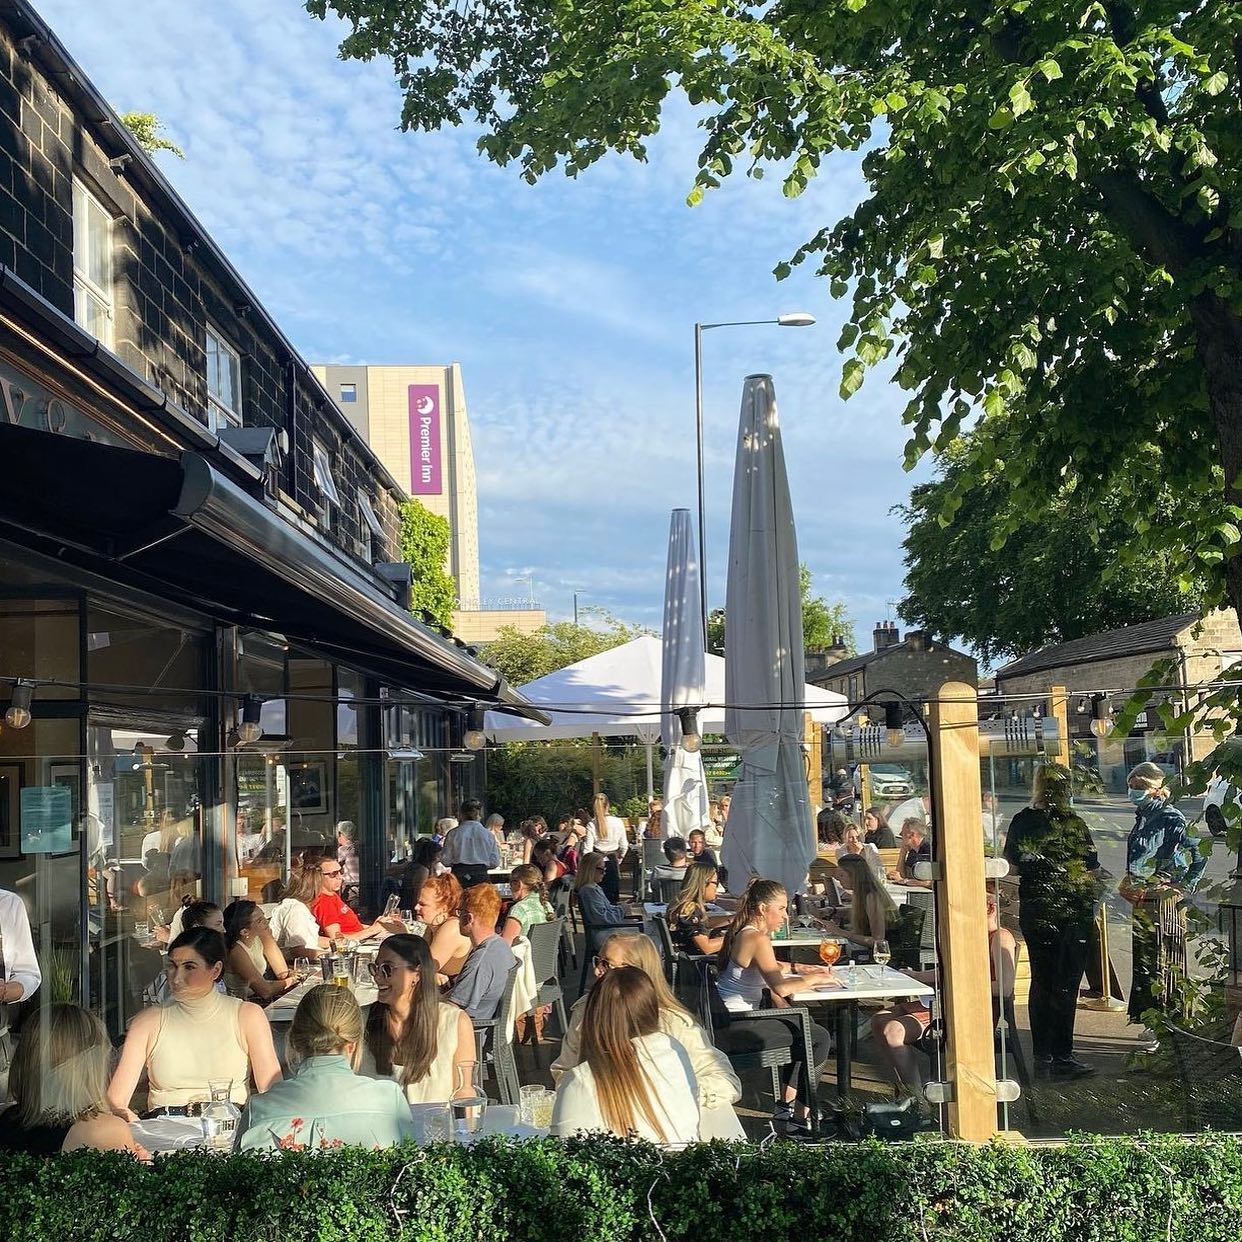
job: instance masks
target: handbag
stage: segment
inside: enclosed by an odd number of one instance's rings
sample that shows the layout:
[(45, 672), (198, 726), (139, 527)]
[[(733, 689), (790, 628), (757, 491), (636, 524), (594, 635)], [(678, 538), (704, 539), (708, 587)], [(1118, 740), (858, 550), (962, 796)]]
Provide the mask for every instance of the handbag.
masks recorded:
[(916, 1101), (912, 1096), (897, 1102), (875, 1102), (866, 1104), (862, 1111), (861, 1128), (863, 1137), (872, 1136), (885, 1140), (896, 1141), (910, 1139), (923, 1128), (922, 1119)]

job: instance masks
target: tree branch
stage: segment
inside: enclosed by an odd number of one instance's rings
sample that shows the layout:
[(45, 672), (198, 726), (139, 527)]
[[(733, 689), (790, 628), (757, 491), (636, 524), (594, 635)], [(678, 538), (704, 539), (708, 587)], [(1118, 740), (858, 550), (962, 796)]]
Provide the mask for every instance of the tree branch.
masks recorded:
[(1184, 276), (1192, 264), (1203, 257), (1204, 247), (1199, 235), (1172, 212), (1130, 172), (1100, 172), (1090, 177), (1090, 182), (1102, 196), (1106, 210), (1137, 249), (1149, 259), (1163, 266), (1176, 278)]

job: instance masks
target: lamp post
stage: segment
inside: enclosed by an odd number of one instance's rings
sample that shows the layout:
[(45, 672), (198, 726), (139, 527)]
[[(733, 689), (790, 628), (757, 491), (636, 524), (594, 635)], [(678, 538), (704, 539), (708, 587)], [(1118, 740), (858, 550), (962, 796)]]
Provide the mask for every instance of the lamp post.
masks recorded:
[(702, 370), (702, 335), (704, 331), (720, 327), (771, 325), (786, 327), (807, 327), (815, 324), (816, 318), (807, 312), (791, 312), (772, 319), (694, 324), (696, 423), (698, 528), (699, 574), (704, 651), (707, 646), (707, 578), (705, 530), (704, 422)]

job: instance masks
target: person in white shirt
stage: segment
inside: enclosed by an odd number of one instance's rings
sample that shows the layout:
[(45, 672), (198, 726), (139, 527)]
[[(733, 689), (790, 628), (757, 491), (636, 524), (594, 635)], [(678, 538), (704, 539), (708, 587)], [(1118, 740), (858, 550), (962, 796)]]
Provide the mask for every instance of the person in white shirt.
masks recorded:
[(586, 826), (584, 853), (597, 853), (605, 857), (605, 875), (600, 885), (604, 893), (614, 904), (620, 899), (620, 866), (628, 847), (625, 821), (618, 816), (611, 814), (611, 805), (607, 795), (601, 793), (595, 797), (593, 806), (594, 816)]
[(25, 904), (17, 894), (0, 888), (0, 950), (3, 962), (3, 985), (0, 989), (0, 1003), (15, 1003), (26, 1000), (38, 990), (42, 981), (41, 971), (34, 949), (30, 926)]
[(482, 806), (479, 801), (471, 799), (462, 803), (459, 825), (447, 835), (441, 857), (464, 888), (487, 881), (487, 871), (499, 869), (501, 865), (500, 852), (495, 836), (480, 821)]
[(623, 1138), (633, 1136), (663, 1145), (683, 1145), (700, 1139), (700, 1116), (697, 1082), (686, 1049), (661, 1030), (659, 999), (650, 978), (640, 968), (626, 965), (608, 968), (589, 994), (582, 1020), (580, 1046), (582, 1060), (561, 1077), (554, 1104), (551, 1133), (562, 1138), (584, 1131), (605, 1131)]

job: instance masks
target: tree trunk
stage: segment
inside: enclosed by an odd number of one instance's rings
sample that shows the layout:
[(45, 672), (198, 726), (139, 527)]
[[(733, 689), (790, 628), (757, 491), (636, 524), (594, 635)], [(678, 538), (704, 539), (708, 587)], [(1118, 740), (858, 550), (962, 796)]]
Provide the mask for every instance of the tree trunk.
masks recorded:
[[(1234, 505), (1242, 505), (1242, 318), (1217, 295), (1207, 292), (1197, 296), (1190, 305), (1197, 336), (1197, 351), (1205, 370), (1209, 399), (1225, 481), (1224, 500)], [(1236, 551), (1225, 563), (1226, 587), (1229, 600), (1242, 618), (1242, 551)]]

